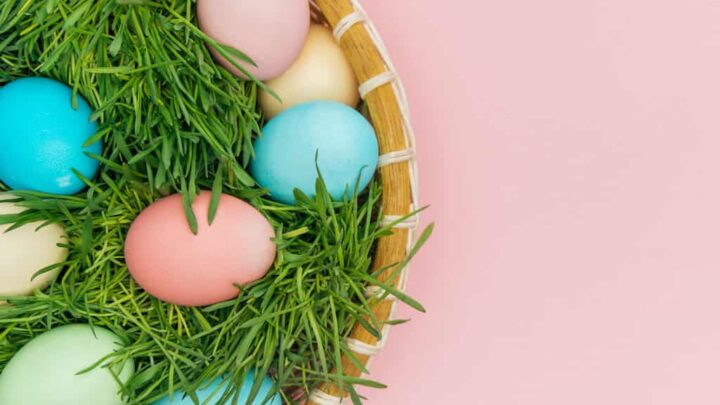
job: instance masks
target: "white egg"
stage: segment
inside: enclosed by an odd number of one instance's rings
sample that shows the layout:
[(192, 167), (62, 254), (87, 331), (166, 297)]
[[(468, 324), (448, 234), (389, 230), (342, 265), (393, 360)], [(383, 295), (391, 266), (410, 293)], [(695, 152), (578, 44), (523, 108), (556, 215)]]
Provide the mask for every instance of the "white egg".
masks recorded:
[[(53, 224), (41, 227), (42, 222), (28, 223), (17, 229), (7, 231), (13, 225), (0, 225), (0, 296), (15, 296), (32, 294), (36, 289), (43, 289), (57, 276), (58, 268), (32, 278), (38, 271), (51, 265), (64, 261), (67, 256), (67, 249), (57, 245), (66, 241), (67, 235), (62, 225)], [(17, 214), (26, 209), (5, 201), (16, 197), (8, 194), (0, 194), (0, 215)]]

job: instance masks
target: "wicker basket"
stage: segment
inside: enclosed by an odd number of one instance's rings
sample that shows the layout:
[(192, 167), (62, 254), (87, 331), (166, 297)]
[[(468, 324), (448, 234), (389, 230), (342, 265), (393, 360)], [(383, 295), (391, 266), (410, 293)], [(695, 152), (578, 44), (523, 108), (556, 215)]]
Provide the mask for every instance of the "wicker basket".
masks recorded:
[[(413, 235), (418, 225), (418, 216), (412, 216), (408, 221), (398, 221), (415, 210), (418, 194), (414, 136), (410, 122), (406, 96), (400, 80), (377, 31), (360, 4), (358, 0), (314, 0), (315, 14), (332, 27), (335, 37), (350, 61), (360, 84), (360, 93), (367, 106), (380, 146), (380, 174), (383, 190), (382, 200), (384, 219), (387, 223), (395, 223), (393, 234), (379, 240), (373, 266), (374, 271), (403, 261), (413, 240)], [(388, 334), (388, 327), (384, 328), (380, 341), (359, 324), (356, 324), (347, 342), (361, 364), (366, 366), (362, 369), (345, 355), (342, 359), (342, 369), (345, 376), (359, 377), (364, 373), (371, 358), (382, 350)], [(314, 405), (340, 405), (348, 394), (336, 385), (327, 383), (315, 388), (308, 403)], [(392, 318), (397, 302), (389, 294), (385, 299), (375, 298), (373, 311), (378, 320), (384, 321)], [(381, 281), (390, 282), (403, 291), (407, 277), (407, 267), (391, 281), (389, 272), (384, 273)], [(384, 292), (372, 287), (365, 292), (369, 297), (376, 296)]]

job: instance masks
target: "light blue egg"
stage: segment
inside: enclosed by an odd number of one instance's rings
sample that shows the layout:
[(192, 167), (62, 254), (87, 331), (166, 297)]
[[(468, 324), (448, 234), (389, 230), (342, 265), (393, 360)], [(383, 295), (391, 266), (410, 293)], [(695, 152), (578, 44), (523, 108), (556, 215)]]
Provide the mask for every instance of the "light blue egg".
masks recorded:
[(97, 130), (96, 123), (89, 120), (92, 113), (90, 106), (81, 96), (77, 96), (77, 109), (73, 109), (71, 102), (71, 88), (59, 82), (44, 78), (24, 78), (13, 81), (0, 89), (0, 180), (15, 190), (29, 190), (55, 194), (72, 195), (82, 190), (86, 185), (72, 172), (73, 168), (87, 178), (92, 179), (100, 166), (97, 161), (85, 155), (85, 151), (98, 155), (102, 154), (102, 145), (99, 141), (86, 148), (81, 147)]
[[(245, 377), (237, 402), (233, 402), (232, 405), (282, 405), (282, 400), (279, 394), (274, 395), (271, 399), (265, 400), (269, 393), (273, 390), (274, 384), (273, 380), (267, 376), (263, 379), (260, 389), (252, 402), (248, 403), (250, 393), (256, 377), (254, 371), (250, 371)], [(223, 381), (223, 378), (218, 377), (209, 384), (201, 387), (195, 392), (201, 404), (206, 405), (214, 405), (218, 402), (213, 399), (220, 400), (231, 381)], [(167, 397), (157, 401), (152, 405), (195, 405), (191, 398), (181, 391), (176, 391), (171, 399)]]
[(263, 129), (262, 134), (254, 143), (255, 155), (250, 168), (253, 175), (259, 184), (270, 192), (270, 198), (283, 203), (290, 204), (294, 203), (293, 189), (297, 188), (312, 197), (315, 193), (318, 166), (325, 181), (328, 190), (334, 200), (342, 200), (346, 193), (353, 193), (357, 181), (361, 191), (367, 186), (374, 175), (378, 162), (378, 145), (374, 130), (368, 121), (357, 111), (343, 104), (329, 101), (316, 101), (299, 105), (286, 110), (268, 122)]

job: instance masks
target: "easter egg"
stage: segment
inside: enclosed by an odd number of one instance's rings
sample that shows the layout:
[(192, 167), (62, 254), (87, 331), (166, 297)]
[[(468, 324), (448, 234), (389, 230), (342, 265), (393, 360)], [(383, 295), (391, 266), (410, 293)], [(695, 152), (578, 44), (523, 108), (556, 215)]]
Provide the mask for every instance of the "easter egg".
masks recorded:
[(125, 383), (134, 372), (134, 364), (132, 360), (126, 361), (121, 368), (117, 365), (105, 366), (110, 365), (111, 360), (104, 361), (90, 371), (81, 374), (121, 347), (122, 343), (118, 337), (106, 329), (78, 324), (58, 327), (34, 338), (17, 352), (0, 375), (0, 404), (25, 405), (121, 405), (125, 403), (120, 393), (121, 388), (113, 375), (113, 371)]
[(266, 82), (267, 86), (275, 92), (281, 101), (264, 91), (259, 96), (260, 104), (266, 116), (271, 118), (287, 108), (306, 102), (320, 100), (332, 100), (354, 107), (359, 103), (358, 84), (350, 63), (337, 43), (330, 29), (320, 25), (311, 25), (304, 48), (299, 57), (287, 71), (278, 77)]
[[(251, 65), (235, 57), (236, 61), (259, 80), (267, 80), (278, 76), (290, 67), (302, 50), (310, 23), (309, 1), (305, 0), (197, 0), (197, 12), (200, 28), (210, 37), (219, 43), (233, 48), (244, 53), (252, 59), (256, 66)], [(214, 55), (222, 65), (238, 76), (244, 77), (241, 71), (211, 47)]]
[(334, 200), (342, 200), (345, 195), (353, 192), (357, 183), (361, 191), (368, 185), (373, 176), (378, 163), (378, 145), (373, 128), (365, 118), (355, 110), (343, 104), (327, 101), (315, 101), (290, 108), (269, 121), (262, 130), (262, 135), (254, 142), (255, 156), (250, 165), (252, 173), (259, 184), (268, 190), (272, 199), (290, 205), (294, 202), (293, 189), (297, 188), (309, 196), (314, 196), (318, 167), (323, 177), (328, 191)]
[[(67, 249), (57, 245), (66, 242), (67, 235), (63, 227), (58, 224), (52, 224), (41, 227), (42, 222), (34, 222), (22, 226), (14, 230), (8, 231), (12, 224), (0, 225), (0, 296), (9, 296), (30, 295), (34, 290), (45, 288), (56, 276), (59, 270), (55, 269), (37, 276), (33, 279), (35, 273), (51, 265), (64, 261), (67, 256)], [(0, 215), (7, 215), (20, 213), (26, 209), (8, 201), (17, 197), (3, 192), (0, 196)]]
[(204, 190), (191, 205), (198, 222), (198, 233), (194, 235), (189, 227), (183, 208), (181, 195), (177, 194), (158, 200), (143, 211), (131, 225), (125, 243), (125, 257), (129, 271), (138, 284), (153, 296), (169, 303), (186, 306), (196, 306), (209, 305), (234, 298), (240, 293), (235, 284), (244, 285), (263, 277), (274, 262), (276, 247), (272, 240), (275, 231), (265, 217), (251, 205), (237, 198), (222, 194), (213, 224), (208, 224), (208, 212), (212, 194)]
[(47, 78), (24, 78), (11, 82), (0, 89), (0, 180), (13, 189), (18, 190), (29, 190), (55, 194), (72, 195), (82, 190), (86, 186), (73, 172), (73, 168), (87, 178), (93, 178), (99, 166), (97, 161), (85, 155), (84, 151), (99, 155), (103, 152), (100, 140), (84, 149), (83, 144), (97, 131), (96, 124), (90, 121), (92, 111), (89, 105), (79, 94), (76, 98), (78, 108), (73, 108), (71, 101), (72, 89), (61, 83)]
[[(265, 400), (273, 389), (274, 382), (268, 376), (264, 377), (259, 390), (253, 401), (249, 403), (248, 401), (253, 385), (256, 380), (255, 372), (251, 371), (246, 375), (238, 397), (238, 401), (233, 403), (248, 405), (282, 405), (281, 396), (277, 394), (265, 401)], [(214, 399), (219, 400), (227, 390), (231, 382), (220, 377), (218, 377), (210, 383), (200, 387), (195, 393), (202, 404), (212, 404)], [(157, 401), (152, 405), (195, 405), (191, 398), (181, 391), (177, 391), (173, 393), (172, 399), (168, 396)]]

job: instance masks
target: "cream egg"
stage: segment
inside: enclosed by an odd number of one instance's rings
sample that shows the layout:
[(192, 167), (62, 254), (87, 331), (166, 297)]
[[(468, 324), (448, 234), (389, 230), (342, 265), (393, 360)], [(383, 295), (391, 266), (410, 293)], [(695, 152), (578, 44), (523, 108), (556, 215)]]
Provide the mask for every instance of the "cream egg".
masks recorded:
[[(67, 249), (57, 245), (66, 241), (67, 237), (65, 230), (61, 225), (53, 224), (42, 226), (43, 222), (35, 222), (24, 225), (17, 229), (8, 231), (12, 224), (0, 225), (0, 296), (15, 296), (32, 294), (34, 290), (45, 288), (56, 276), (59, 270), (55, 269), (32, 278), (38, 271), (54, 264), (64, 261), (68, 254)], [(26, 209), (11, 202), (6, 202), (15, 198), (12, 194), (0, 194), (0, 215), (7, 215), (20, 213)]]
[(306, 102), (323, 100), (334, 101), (354, 107), (359, 103), (358, 83), (350, 63), (335, 39), (330, 29), (320, 25), (311, 25), (305, 45), (299, 57), (287, 71), (280, 76), (265, 83), (279, 96), (279, 100), (266, 92), (261, 92), (259, 99), (263, 111), (268, 118), (272, 118), (281, 112), (289, 108)]

